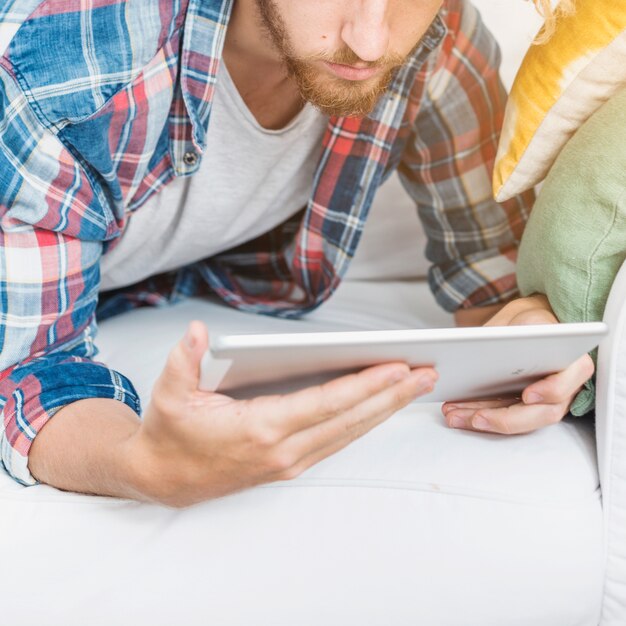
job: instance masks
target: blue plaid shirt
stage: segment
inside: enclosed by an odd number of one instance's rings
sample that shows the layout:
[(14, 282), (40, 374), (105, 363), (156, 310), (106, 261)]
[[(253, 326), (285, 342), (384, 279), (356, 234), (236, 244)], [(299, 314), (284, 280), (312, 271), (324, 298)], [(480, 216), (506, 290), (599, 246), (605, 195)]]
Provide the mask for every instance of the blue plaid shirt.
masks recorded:
[[(207, 149), (206, 136), (216, 78), (233, 0), (5, 0), (0, 5), (0, 371), (1, 449), (4, 466), (22, 484), (35, 483), (28, 469), (28, 453), (35, 436), (60, 408), (81, 398), (114, 398), (140, 412), (138, 397), (130, 381), (94, 359), (100, 259), (122, 236), (129, 215), (176, 177), (193, 175)], [(126, 291), (109, 294), (100, 302), (100, 316), (107, 316), (137, 305), (168, 303), (188, 294), (216, 293), (233, 307), (268, 314), (295, 317), (313, 309), (334, 293), (354, 254), (376, 189), (397, 168), (416, 205), (429, 239), (430, 284), (440, 304), (448, 310), (500, 302), (516, 294), (514, 267), (516, 249), (527, 216), (528, 196), (498, 206), (492, 199), (490, 182), (505, 98), (498, 76), (499, 52), (473, 7), (462, 0), (447, 0), (436, 20), (368, 118), (330, 118), (310, 200), (299, 215), (268, 234), (237, 249), (148, 280)]]

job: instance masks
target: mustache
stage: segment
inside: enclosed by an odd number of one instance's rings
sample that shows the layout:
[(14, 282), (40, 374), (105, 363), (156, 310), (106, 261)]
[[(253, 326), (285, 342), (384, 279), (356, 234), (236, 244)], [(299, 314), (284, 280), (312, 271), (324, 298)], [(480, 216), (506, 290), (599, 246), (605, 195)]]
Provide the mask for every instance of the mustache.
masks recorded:
[(406, 57), (392, 53), (387, 54), (373, 62), (365, 61), (358, 56), (352, 49), (347, 47), (331, 53), (325, 52), (309, 56), (301, 60), (309, 62), (316, 61), (321, 61), (341, 65), (358, 65), (368, 69), (375, 68), (394, 68), (402, 66), (406, 62)]

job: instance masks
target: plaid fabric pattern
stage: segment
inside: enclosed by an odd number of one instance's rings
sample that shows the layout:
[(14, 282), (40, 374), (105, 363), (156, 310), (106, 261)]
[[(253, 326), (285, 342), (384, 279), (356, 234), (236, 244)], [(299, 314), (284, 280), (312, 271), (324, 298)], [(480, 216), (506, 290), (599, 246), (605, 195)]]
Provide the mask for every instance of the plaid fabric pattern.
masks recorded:
[(0, 445), (4, 467), (23, 485), (35, 482), (28, 469), (28, 452), (36, 434), (60, 408), (79, 399), (97, 397), (117, 399), (140, 413), (139, 401), (130, 381), (95, 360), (96, 320), (142, 304), (158, 305), (191, 295), (214, 292), (235, 308), (292, 318), (314, 309), (335, 291), (355, 252), (376, 188), (396, 168), (416, 203), (429, 236), (430, 282), (438, 301), (448, 310), (498, 302), (515, 295), (514, 263), (517, 244), (526, 218), (530, 196), (498, 206), (491, 198), (490, 181), (505, 97), (498, 78), (498, 50), (472, 6), (461, 0), (449, 0), (369, 118), (330, 118), (310, 202), (295, 219), (238, 249), (149, 280), (122, 292), (99, 295), (99, 261), (124, 233), (127, 216), (176, 177), (193, 175), (204, 152), (216, 77), (233, 0), (5, 0), (0, 3), (0, 355)]

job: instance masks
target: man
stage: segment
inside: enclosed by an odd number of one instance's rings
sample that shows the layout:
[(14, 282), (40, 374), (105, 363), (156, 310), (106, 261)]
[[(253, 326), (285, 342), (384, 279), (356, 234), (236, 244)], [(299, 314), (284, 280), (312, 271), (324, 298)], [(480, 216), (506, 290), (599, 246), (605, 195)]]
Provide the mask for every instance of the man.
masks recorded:
[[(3, 96), (0, 137), (2, 348), (3, 462), (10, 474), (27, 485), (38, 480), (68, 490), (152, 500), (181, 506), (268, 481), (291, 478), (349, 443), (434, 386), (436, 372), (392, 363), (295, 394), (242, 402), (196, 390), (199, 364), (208, 342), (205, 326), (195, 322), (171, 353), (143, 419), (131, 381), (93, 361), (96, 303), (102, 289), (101, 318), (133, 306), (173, 301), (184, 295), (213, 292), (240, 309), (284, 316), (298, 316), (318, 306), (335, 291), (357, 245), (373, 195), (384, 178), (397, 167), (416, 202), (430, 239), (431, 287), (442, 306), (457, 311), (458, 323), (519, 323), (554, 320), (544, 299), (533, 298), (507, 303), (516, 293), (512, 262), (528, 211), (528, 197), (498, 207), (491, 199), (489, 182), (504, 99), (497, 73), (498, 51), (473, 8), (462, 0), (231, 0), (65, 2), (22, 0), (5, 13), (0, 34), (8, 46), (0, 63)], [(565, 372), (525, 389), (524, 401), (444, 407), (449, 425), (502, 432), (525, 432), (562, 418), (575, 394), (591, 373), (587, 358)]]

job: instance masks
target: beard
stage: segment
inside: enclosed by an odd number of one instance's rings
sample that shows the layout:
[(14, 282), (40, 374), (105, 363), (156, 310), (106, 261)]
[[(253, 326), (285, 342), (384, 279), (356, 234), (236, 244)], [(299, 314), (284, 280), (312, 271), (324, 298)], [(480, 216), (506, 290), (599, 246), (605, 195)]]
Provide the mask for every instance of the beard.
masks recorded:
[[(381, 97), (387, 90), (398, 68), (406, 62), (406, 58), (399, 55), (390, 54), (374, 62), (365, 62), (348, 47), (332, 53), (324, 53), (303, 57), (299, 57), (295, 54), (283, 20), (272, 0), (256, 0), (263, 27), (282, 58), (289, 76), (294, 79), (303, 100), (310, 103), (327, 116), (345, 116), (364, 117), (371, 113)], [(369, 80), (359, 81), (344, 80), (320, 69), (319, 65), (324, 62), (345, 65), (364, 65), (368, 68), (380, 68), (381, 72)]]

